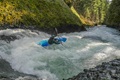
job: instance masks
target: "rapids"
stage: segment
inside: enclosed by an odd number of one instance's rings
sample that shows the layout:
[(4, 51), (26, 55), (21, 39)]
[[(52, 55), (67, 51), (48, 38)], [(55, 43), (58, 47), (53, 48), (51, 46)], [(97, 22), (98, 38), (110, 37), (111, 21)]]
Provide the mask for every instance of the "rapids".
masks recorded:
[(67, 41), (61, 45), (62, 44), (56, 45), (51, 45), (50, 47), (44, 48), (39, 45), (37, 45), (38, 42), (44, 39), (48, 39), (50, 36), (49, 34), (42, 32), (33, 32), (29, 30), (17, 29), (13, 29), (0, 30), (0, 35), (8, 35), (6, 36), (13, 35), (19, 37), (19, 39), (12, 41), (9, 43), (3, 40), (0, 40), (0, 58), (2, 58), (9, 62), (12, 68), (15, 70), (23, 73), (32, 74), (37, 76), (43, 80), (62, 80), (63, 78), (66, 79), (73, 76), (78, 74), (78, 73), (82, 72), (83, 69), (88, 69), (96, 66), (97, 65), (101, 64), (102, 62), (106, 62), (115, 59), (120, 58), (120, 34), (117, 30), (103, 26), (95, 27), (86, 29), (88, 31), (69, 33), (65, 33), (59, 34), (59, 37), (63, 36), (67, 38)]

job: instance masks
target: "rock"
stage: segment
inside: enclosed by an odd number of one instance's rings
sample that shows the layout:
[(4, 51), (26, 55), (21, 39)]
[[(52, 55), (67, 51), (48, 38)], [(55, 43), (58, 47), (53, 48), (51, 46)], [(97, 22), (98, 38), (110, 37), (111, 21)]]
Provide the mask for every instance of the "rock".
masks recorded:
[[(15, 79), (20, 80), (38, 80), (38, 78), (36, 76), (28, 74), (21, 73), (17, 71), (15, 71), (13, 70), (8, 62), (2, 59), (0, 59), (0, 80), (17, 80)], [(17, 79), (17, 78), (21, 77), (20, 76), (25, 78), (23, 79)], [(27, 76), (27, 77), (26, 78), (26, 76)]]
[(90, 68), (88, 71), (88, 69), (84, 69), (83, 72), (78, 74), (78, 75), (71, 78), (65, 80), (120, 80), (120, 59), (116, 59), (108, 62), (103, 62), (102, 65), (99, 65), (94, 68)]
[(8, 36), (4, 35), (0, 35), (0, 40), (3, 40), (7, 42), (8, 43), (11, 41), (13, 41), (19, 38), (15, 37), (17, 36), (10, 35)]

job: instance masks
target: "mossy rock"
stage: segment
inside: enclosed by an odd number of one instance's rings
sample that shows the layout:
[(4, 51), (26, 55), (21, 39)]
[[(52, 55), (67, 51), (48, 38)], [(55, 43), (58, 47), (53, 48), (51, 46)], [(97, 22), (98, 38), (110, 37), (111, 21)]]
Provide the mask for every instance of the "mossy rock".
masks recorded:
[(65, 3), (63, 0), (0, 0), (0, 12), (1, 10), (0, 17), (0, 24), (5, 25), (3, 24), (18, 25), (23, 24), (28, 26), (30, 25), (34, 25), (38, 27), (39, 28), (52, 28), (64, 26), (73, 25), (72, 27), (74, 27), (74, 25), (81, 26), (82, 24), (81, 22), (76, 15), (74, 15), (70, 9)]

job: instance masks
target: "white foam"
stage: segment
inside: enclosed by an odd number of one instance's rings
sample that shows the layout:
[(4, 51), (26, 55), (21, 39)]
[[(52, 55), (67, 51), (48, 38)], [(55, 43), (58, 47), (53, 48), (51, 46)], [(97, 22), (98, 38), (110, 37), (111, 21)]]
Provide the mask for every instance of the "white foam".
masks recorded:
[(93, 27), (95, 28), (91, 28), (87, 31), (89, 32), (83, 32), (82, 31), (81, 36), (90, 36), (88, 37), (92, 36), (102, 38), (100, 39), (104, 40), (116, 43), (117, 42), (119, 42), (120, 44), (120, 40), (119, 33), (117, 30), (105, 27)]
[[(8, 35), (11, 34), (18, 35), (18, 33), (25, 36), (25, 37), (20, 38), (19, 40), (11, 41), (10, 44), (1, 41), (0, 44), (0, 54), (2, 58), (7, 60), (11, 65), (13, 69), (24, 73), (37, 75), (41, 80), (41, 78), (44, 80), (60, 80), (64, 78), (68, 78), (72, 76), (77, 74), (85, 68), (87, 67), (88, 68), (95, 66), (105, 61), (111, 60), (116, 58), (120, 58), (120, 54), (119, 56), (120, 50), (120, 36), (119, 38), (118, 33), (116, 30), (104, 27), (97, 27), (93, 28), (87, 30), (89, 31), (81, 32), (69, 33), (59, 34), (62, 35), (68, 38), (67, 40), (68, 41), (62, 44), (64, 45), (52, 45), (52, 46), (48, 48), (44, 48), (36, 44), (38, 42), (44, 39), (47, 39), (51, 36), (47, 34), (42, 32), (39, 32), (39, 35), (34, 32), (32, 32), (28, 30), (15, 30), (17, 31), (11, 30), (2, 30), (0, 31), (0, 35), (4, 34)], [(103, 42), (100, 40), (97, 41), (97, 40), (86, 38), (81, 38), (85, 36), (93, 36), (98, 37), (104, 40), (109, 41), (107, 42)]]

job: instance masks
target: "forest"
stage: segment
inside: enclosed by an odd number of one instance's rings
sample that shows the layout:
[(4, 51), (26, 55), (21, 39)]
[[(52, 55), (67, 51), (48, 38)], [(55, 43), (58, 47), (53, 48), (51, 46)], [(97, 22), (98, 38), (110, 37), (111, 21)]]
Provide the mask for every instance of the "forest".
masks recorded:
[(71, 27), (71, 28), (75, 26), (91, 26), (104, 24), (110, 26), (114, 27), (118, 29), (120, 25), (120, 21), (119, 17), (120, 13), (120, 1), (118, 0), (80, 0), (0, 0), (0, 25), (2, 26), (6, 24), (11, 25), (12, 25), (12, 27), (20, 25), (25, 25), (29, 26), (30, 25), (34, 25), (40, 28), (51, 28), (64, 26)]
[(120, 28), (120, 18), (119, 20), (120, 14), (120, 1), (118, 0), (77, 0), (73, 2), (73, 5), (79, 14), (80, 15), (83, 17), (88, 24), (103, 24), (113, 27), (120, 29), (119, 26)]

